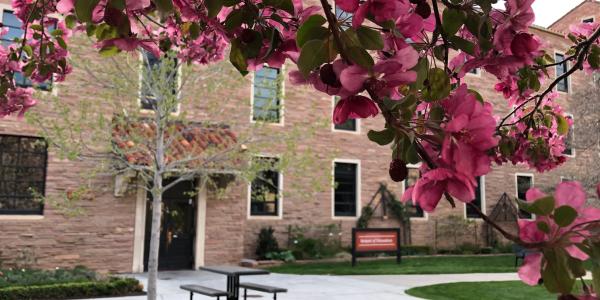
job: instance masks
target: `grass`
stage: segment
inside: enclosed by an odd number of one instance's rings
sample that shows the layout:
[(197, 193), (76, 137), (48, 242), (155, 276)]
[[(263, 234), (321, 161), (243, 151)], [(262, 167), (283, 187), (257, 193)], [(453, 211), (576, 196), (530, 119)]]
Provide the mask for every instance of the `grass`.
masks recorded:
[(403, 258), (402, 264), (396, 264), (394, 259), (384, 260), (358, 261), (357, 266), (352, 267), (350, 262), (333, 262), (311, 263), (304, 264), (292, 263), (285, 264), (269, 268), (270, 271), (276, 273), (311, 275), (382, 275), (405, 274), (447, 274), (470, 273), (496, 273), (515, 272), (514, 261), (514, 255), (502, 255), (498, 256), (439, 256)]
[(406, 291), (406, 293), (412, 296), (433, 300), (494, 300), (498, 299), (507, 300), (519, 300), (523, 299), (532, 300), (555, 300), (557, 296), (546, 291), (543, 286), (530, 287), (519, 281), (501, 281), (499, 282), (466, 282), (442, 284), (433, 285), (413, 288)]

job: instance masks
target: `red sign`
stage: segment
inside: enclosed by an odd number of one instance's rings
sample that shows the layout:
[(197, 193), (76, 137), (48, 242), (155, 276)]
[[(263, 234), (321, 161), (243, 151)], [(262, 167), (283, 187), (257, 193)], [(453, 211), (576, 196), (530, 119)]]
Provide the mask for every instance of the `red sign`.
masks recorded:
[(355, 232), (355, 250), (358, 252), (381, 251), (383, 252), (388, 251), (396, 251), (398, 248), (398, 231), (383, 230), (379, 231), (375, 230), (371, 230), (367, 231), (359, 231)]

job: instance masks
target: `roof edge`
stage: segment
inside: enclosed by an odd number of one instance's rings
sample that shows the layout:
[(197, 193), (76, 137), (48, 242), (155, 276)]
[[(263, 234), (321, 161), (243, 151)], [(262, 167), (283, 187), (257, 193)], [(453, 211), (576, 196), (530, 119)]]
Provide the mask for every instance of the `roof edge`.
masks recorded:
[(562, 20), (567, 16), (586, 3), (591, 3), (600, 4), (600, 2), (599, 2), (595, 0), (585, 0), (583, 1), (575, 7), (570, 10), (566, 13), (564, 14), (558, 19), (547, 27), (547, 28), (551, 28)]

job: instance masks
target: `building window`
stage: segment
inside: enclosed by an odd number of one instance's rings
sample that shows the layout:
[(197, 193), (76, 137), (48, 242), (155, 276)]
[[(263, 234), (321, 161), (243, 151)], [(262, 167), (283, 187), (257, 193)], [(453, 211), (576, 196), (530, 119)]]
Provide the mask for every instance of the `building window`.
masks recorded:
[[(575, 150), (573, 145), (574, 143), (574, 127), (575, 126), (571, 125), (565, 137), (564, 136), (565, 149), (563, 152), (564, 155), (571, 156), (571, 157), (575, 156)], [(573, 120), (573, 116), (567, 115), (566, 118), (570, 120)]]
[[(7, 33), (3, 36), (0, 37), (0, 41), (3, 47), (7, 48), (14, 43), (16, 38), (23, 38), (24, 32), (21, 20), (16, 17), (12, 11), (4, 10), (2, 14), (2, 19), (1, 21), (4, 27), (8, 29)], [(24, 87), (32, 87), (34, 86), (42, 90), (50, 90), (52, 86), (52, 81), (51, 79), (45, 82), (41, 83), (34, 84), (30, 79), (25, 77), (22, 73), (16, 72), (14, 75), (14, 79), (17, 86)], [(54, 22), (47, 29), (47, 33), (51, 33), (56, 27), (56, 22)], [(57, 20), (51, 19), (55, 21)]]
[(353, 217), (357, 216), (357, 207), (359, 188), (358, 189), (359, 169), (358, 164), (354, 163), (338, 162), (334, 162), (334, 217)]
[(280, 69), (268, 67), (266, 66), (255, 72), (254, 76), (253, 107), (253, 121), (262, 121), (272, 123), (279, 123), (281, 116), (280, 112), (281, 104), (282, 82)]
[(157, 58), (151, 53), (146, 51), (142, 51), (143, 67), (142, 72), (141, 93), (140, 104), (142, 109), (147, 110), (157, 110), (157, 99), (163, 99), (169, 101), (169, 106), (173, 105), (172, 112), (178, 112), (177, 98), (178, 82), (178, 62), (176, 58), (170, 56), (162, 58)]
[[(522, 174), (520, 175), (516, 175), (516, 187), (517, 199), (524, 201), (526, 201), (526, 194), (529, 189), (533, 187), (533, 175), (527, 174)], [(523, 210), (519, 210), (519, 217), (525, 219), (531, 219), (533, 215)]]
[[(556, 76), (557, 78), (566, 73), (568, 68), (568, 65), (563, 54), (557, 54), (559, 53), (555, 54), (555, 60), (557, 63), (562, 62), (555, 67)], [(563, 92), (568, 92), (569, 88), (568, 77), (559, 81), (557, 85), (557, 90)]]
[(592, 17), (588, 18), (586, 18), (581, 21), (584, 23), (594, 23), (594, 18)]
[[(404, 187), (404, 191), (409, 187), (414, 186), (416, 182), (420, 177), (420, 172), (418, 168), (408, 168), (408, 174), (407, 178), (403, 181)], [(406, 204), (407, 206), (409, 217), (414, 218), (425, 218), (425, 213), (419, 205), (410, 200)]]
[(279, 216), (280, 184), (280, 174), (277, 170), (276, 167), (279, 161), (277, 158), (269, 158), (261, 157), (254, 159), (253, 163), (256, 164), (261, 171), (257, 172), (256, 178), (252, 182), (250, 186), (250, 216)]
[(43, 203), (39, 200), (45, 193), (46, 168), (47, 164), (47, 146), (45, 141), (41, 138), (16, 136), (0, 135), (0, 214), (43, 214)]
[[(347, 119), (344, 123), (340, 124), (334, 124), (334, 128), (335, 130), (344, 131), (357, 132), (358, 130), (358, 120), (356, 119)], [(336, 96), (334, 98), (334, 107), (340, 99), (340, 97)]]
[[(484, 177), (477, 177), (477, 185), (475, 191), (475, 199), (470, 203), (477, 207), (479, 211), (485, 213), (485, 188)], [(466, 205), (466, 217), (471, 219), (480, 218), (481, 217), (474, 208), (470, 205)]]

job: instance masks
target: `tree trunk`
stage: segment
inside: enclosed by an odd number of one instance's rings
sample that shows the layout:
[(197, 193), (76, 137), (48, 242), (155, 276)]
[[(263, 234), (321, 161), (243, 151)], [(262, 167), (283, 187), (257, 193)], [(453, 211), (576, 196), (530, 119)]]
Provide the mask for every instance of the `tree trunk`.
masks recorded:
[(151, 234), (149, 254), (148, 265), (148, 281), (147, 292), (148, 300), (157, 300), (157, 286), (158, 260), (159, 256), (160, 234), (162, 211), (162, 179), (161, 174), (155, 173), (154, 178), (154, 186), (152, 190), (152, 215)]

